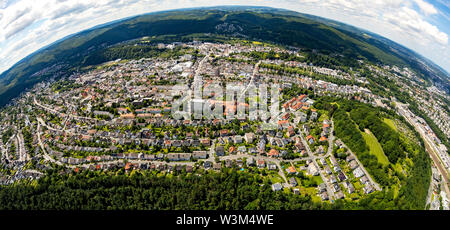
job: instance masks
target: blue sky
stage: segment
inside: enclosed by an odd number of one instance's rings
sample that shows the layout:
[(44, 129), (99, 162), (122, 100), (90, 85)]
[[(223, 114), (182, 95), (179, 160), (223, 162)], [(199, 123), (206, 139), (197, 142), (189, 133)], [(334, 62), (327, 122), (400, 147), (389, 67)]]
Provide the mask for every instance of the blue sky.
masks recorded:
[(139, 14), (164, 10), (193, 7), (223, 5), (249, 5), (282, 8), (329, 18), (362, 28), (384, 36), (413, 50), (428, 58), (450, 72), (450, 47), (449, 43), (450, 29), (450, 0), (302, 0), (242, 0), (211, 1), (205, 0), (46, 0), (0, 0), (0, 73), (6, 70), (26, 56), (42, 47), (66, 36), (103, 23), (122, 18)]

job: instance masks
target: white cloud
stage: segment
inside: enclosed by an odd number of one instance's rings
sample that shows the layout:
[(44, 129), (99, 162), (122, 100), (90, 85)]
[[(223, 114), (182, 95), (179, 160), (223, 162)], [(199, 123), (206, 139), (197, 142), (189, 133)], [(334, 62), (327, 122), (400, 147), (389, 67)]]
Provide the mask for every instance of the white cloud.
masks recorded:
[(421, 10), (422, 11), (426, 14), (428, 15), (431, 14), (437, 14), (438, 12), (435, 7), (431, 4), (426, 2), (423, 0), (414, 0), (415, 2)]
[[(320, 16), (340, 21), (360, 27), (382, 35), (418, 51), (425, 56), (450, 70), (450, 61), (444, 57), (449, 54), (448, 36), (437, 27), (426, 20), (427, 16), (432, 15), (436, 16), (438, 12), (434, 6), (423, 0), (263, 0), (225, 0), (221, 1), (195, 0), (67, 0), (18, 0), (11, 2), (0, 0), (0, 72), (5, 70), (21, 59), (40, 48), (66, 36), (99, 24), (126, 17), (144, 13), (171, 9), (203, 6), (226, 5), (250, 5), (269, 6), (288, 9)], [(421, 11), (417, 12), (413, 9), (415, 3)]]
[(412, 34), (418, 38), (429, 38), (426, 40), (436, 41), (443, 45), (447, 44), (448, 40), (448, 35), (440, 31), (436, 26), (432, 25), (424, 20), (422, 18), (417, 12), (411, 9), (403, 6), (400, 10), (394, 13), (389, 12), (384, 14), (383, 17), (385, 20), (394, 25), (403, 32)]

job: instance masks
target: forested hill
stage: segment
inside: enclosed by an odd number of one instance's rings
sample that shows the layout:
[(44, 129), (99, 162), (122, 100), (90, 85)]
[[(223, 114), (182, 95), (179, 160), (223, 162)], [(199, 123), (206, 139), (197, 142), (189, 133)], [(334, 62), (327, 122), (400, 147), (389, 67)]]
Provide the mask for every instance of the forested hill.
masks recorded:
[(130, 18), (90, 29), (69, 37), (27, 57), (0, 75), (0, 106), (7, 104), (13, 98), (17, 96), (24, 90), (45, 79), (67, 75), (86, 65), (85, 61), (94, 53), (109, 46), (125, 41), (147, 36), (170, 35), (183, 35), (201, 33), (215, 33), (246, 37), (256, 40), (262, 40), (291, 46), (300, 47), (307, 51), (317, 51), (324, 54), (338, 54), (349, 60), (349, 65), (356, 63), (358, 59), (362, 59), (377, 63), (395, 64), (401, 66), (409, 66), (425, 78), (428, 76), (409, 59), (408, 55), (394, 52), (385, 45), (348, 30), (344, 30), (342, 26), (333, 27), (317, 21), (312, 18), (293, 12), (263, 7), (215, 7), (161, 12), (148, 14)]

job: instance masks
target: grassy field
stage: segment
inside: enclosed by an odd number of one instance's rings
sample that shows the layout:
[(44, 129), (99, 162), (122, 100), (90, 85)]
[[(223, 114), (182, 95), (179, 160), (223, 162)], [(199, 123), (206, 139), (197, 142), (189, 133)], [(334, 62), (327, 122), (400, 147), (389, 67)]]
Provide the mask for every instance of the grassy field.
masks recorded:
[(361, 133), (370, 149), (370, 153), (375, 155), (380, 163), (384, 165), (388, 165), (389, 163), (388, 159), (384, 153), (383, 150), (381, 146), (374, 135), (369, 131), (371, 130), (366, 129), (365, 132), (361, 132)]
[(315, 202), (321, 202), (321, 199), (317, 194), (316, 188), (313, 187), (309, 188), (300, 187), (300, 193), (306, 195), (310, 195), (312, 200)]
[(317, 184), (319, 184), (323, 183), (323, 181), (321, 177), (322, 176), (313, 176), (313, 180), (316, 181)]
[(386, 118), (384, 118), (383, 121), (385, 123), (394, 130), (397, 131), (397, 129), (393, 120)]
[(273, 173), (269, 174), (265, 177), (266, 180), (270, 180), (272, 184), (279, 183), (284, 183), (284, 181), (282, 177), (275, 173), (271, 174)]

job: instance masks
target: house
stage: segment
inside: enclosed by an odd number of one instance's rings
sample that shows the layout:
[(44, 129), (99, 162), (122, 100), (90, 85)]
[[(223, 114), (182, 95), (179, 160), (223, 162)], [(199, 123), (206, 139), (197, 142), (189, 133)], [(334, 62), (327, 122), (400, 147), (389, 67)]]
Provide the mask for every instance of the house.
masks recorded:
[(360, 178), (360, 182), (363, 184), (369, 183), (369, 178), (368, 180), (367, 176), (363, 176)]
[(313, 136), (309, 135), (306, 137), (306, 138), (309, 144), (314, 144), (314, 140), (315, 141)]
[(73, 158), (69, 157), (68, 160), (68, 164), (79, 164), (80, 162), (81, 161), (77, 158)]
[(249, 157), (249, 159), (248, 157), (246, 161), (247, 165), (248, 166), (254, 166), (255, 165), (255, 161), (253, 157)]
[(354, 187), (350, 182), (346, 181), (345, 181), (343, 185), (345, 186), (343, 187), (346, 187), (350, 195), (351, 194), (355, 191), (355, 189)]
[(129, 170), (132, 169), (132, 165), (129, 161), (127, 164), (126, 162), (125, 169), (127, 171)]
[(360, 177), (364, 176), (364, 172), (362, 171), (360, 167), (356, 168), (353, 172), (353, 173), (356, 178), (360, 178)]
[(171, 153), (167, 154), (167, 156), (168, 160), (173, 161), (186, 161), (190, 160), (191, 156), (191, 154), (189, 153)]
[(357, 168), (358, 167), (358, 163), (354, 160), (352, 160), (349, 164), (350, 168), (353, 170)]
[(322, 127), (324, 133), (328, 134), (329, 132), (330, 125), (327, 123), (326, 124), (324, 120), (324, 123)]
[(238, 152), (242, 153), (246, 153), (247, 150), (245, 146), (239, 146), (237, 149)]
[(229, 154), (232, 154), (236, 152), (236, 147), (232, 146), (230, 146), (228, 152), (229, 150)]
[(303, 124), (303, 130), (307, 136), (308, 134), (309, 136), (310, 130), (310, 128), (308, 124)]
[(337, 162), (335, 157), (331, 156), (329, 158), (332, 165), (337, 166), (338, 166), (338, 162)]
[(366, 194), (369, 194), (373, 192), (373, 188), (371, 184), (369, 183), (367, 183), (363, 189)]
[(138, 154), (136, 153), (131, 153), (129, 154), (128, 154), (127, 158), (130, 159), (134, 160), (137, 159), (138, 159)]
[(290, 137), (294, 136), (295, 134), (295, 132), (293, 126), (289, 126), (287, 130), (287, 136)]
[(296, 185), (297, 187), (297, 183), (298, 184), (296, 179), (293, 177), (292, 176), (289, 180), (289, 183), (290, 185), (295, 187)]
[(201, 142), (200, 144), (200, 140), (196, 139), (192, 139), (194, 140), (191, 140), (191, 145), (195, 147), (196, 147), (200, 146)]
[(193, 166), (189, 165), (187, 165), (186, 168), (186, 172), (191, 173), (193, 170)]
[(332, 175), (332, 172), (329, 166), (327, 165), (324, 170), (326, 173), (330, 175), (331, 173)]
[(341, 172), (341, 169), (339, 165), (335, 165), (337, 166), (334, 166), (334, 171), (337, 172)]
[(316, 166), (312, 163), (311, 162), (308, 166), (308, 173), (313, 176), (315, 176), (319, 175), (319, 171)]
[(232, 165), (232, 160), (228, 159), (226, 159), (225, 162), (225, 167), (230, 168), (234, 165)]
[(323, 147), (324, 146), (319, 146), (317, 150), (318, 154), (322, 154), (326, 152), (325, 151)]
[(292, 166), (290, 166), (290, 168), (289, 166), (287, 170), (288, 174), (295, 174), (297, 172), (295, 168)]
[(329, 178), (329, 182), (333, 184), (337, 182), (337, 180), (335, 176), (334, 175), (330, 175)]
[(214, 163), (213, 168), (215, 170), (220, 171), (222, 167), (221, 163)]
[(210, 146), (211, 145), (210, 140), (209, 138), (203, 138), (205, 139), (200, 139), (201, 144), (204, 146)]
[(192, 156), (193, 159), (206, 159), (207, 157), (207, 151), (193, 151)]
[(286, 113), (282, 114), (282, 119), (284, 120), (288, 120), (290, 118), (291, 114), (289, 113)]
[(305, 113), (301, 112), (298, 113), (299, 121), (303, 123), (307, 121), (307, 115)]
[(328, 140), (325, 136), (321, 136), (319, 140), (319, 142), (322, 142), (320, 143), (325, 142)]
[(220, 130), (219, 132), (221, 137), (229, 136), (227, 135), (229, 134), (228, 130)]
[(212, 166), (212, 162), (210, 161), (205, 161), (203, 166), (204, 166), (205, 169), (210, 169)]
[(300, 192), (299, 188), (295, 188), (294, 187), (293, 192), (295, 195), (299, 195), (300, 193)]
[(333, 183), (335, 184), (332, 184), (332, 190), (335, 194), (336, 193), (340, 191), (340, 187), (337, 183)]
[(267, 154), (267, 156), (272, 157), (278, 157), (279, 156), (279, 152), (275, 149), (271, 149)]
[(161, 160), (165, 158), (165, 154), (161, 153), (159, 153), (156, 158)]
[(264, 168), (265, 166), (265, 161), (261, 159), (258, 159), (257, 162), (257, 167), (260, 168)]
[(355, 157), (352, 155), (350, 155), (346, 157), (346, 161), (349, 162), (353, 161), (354, 159), (355, 161)]
[(256, 147), (251, 147), (250, 149), (249, 147), (249, 152), (250, 154), (254, 154), (258, 153), (258, 151)]
[(310, 118), (313, 122), (314, 121), (316, 120), (318, 116), (317, 112), (312, 112), (310, 116)]
[(124, 114), (120, 115), (120, 119), (134, 119), (135, 117), (135, 115), (131, 113), (127, 113), (129, 114)]
[(320, 160), (320, 162), (323, 166), (327, 165), (327, 163), (325, 159), (326, 158), (320, 158), (319, 162)]
[(253, 133), (246, 133), (244, 136), (245, 141), (248, 143), (252, 143), (255, 139), (255, 134)]
[(279, 120), (278, 123), (278, 127), (287, 128), (289, 125), (289, 121), (287, 120)]
[(276, 164), (272, 163), (268, 163), (267, 166), (269, 170), (276, 170), (277, 168)]
[(343, 199), (344, 197), (344, 193), (343, 195), (342, 191), (338, 191), (340, 192), (335, 193), (336, 199)]
[(280, 183), (276, 183), (272, 185), (272, 190), (275, 191), (280, 191), (282, 189), (282, 185)]
[(266, 141), (263, 139), (261, 139), (258, 143), (258, 147), (260, 154), (261, 152), (264, 153), (265, 149)]
[(347, 179), (346, 175), (342, 172), (339, 172), (338, 177), (340, 181), (345, 181)]
[(328, 197), (328, 196), (327, 192), (323, 192), (323, 194), (322, 192), (320, 196), (323, 201), (330, 199)]
[(326, 192), (327, 188), (326, 189), (326, 184), (325, 183), (321, 183), (320, 185), (319, 183), (318, 189), (318, 193), (321, 193)]
[(224, 156), (225, 154), (224, 146), (217, 146), (216, 149), (215, 154), (216, 152), (216, 156)]
[(234, 143), (239, 144), (241, 144), (243, 140), (242, 136), (238, 135), (234, 136)]
[(240, 168), (242, 168), (243, 167), (243, 163), (242, 159), (237, 159), (236, 161), (236, 165)]

